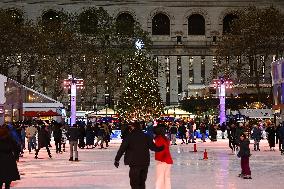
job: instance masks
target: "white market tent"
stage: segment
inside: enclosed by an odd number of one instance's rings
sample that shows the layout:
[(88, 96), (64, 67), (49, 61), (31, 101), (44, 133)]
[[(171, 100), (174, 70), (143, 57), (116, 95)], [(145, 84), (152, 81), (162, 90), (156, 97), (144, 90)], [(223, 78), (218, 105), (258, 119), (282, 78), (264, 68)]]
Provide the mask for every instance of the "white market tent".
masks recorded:
[[(189, 117), (193, 116), (192, 113), (187, 112), (179, 108), (171, 107), (166, 107), (164, 110), (165, 115), (179, 117)], [(117, 111), (114, 111), (114, 110), (110, 108), (105, 109), (107, 108), (94, 112), (89, 113), (88, 116), (89, 118), (96, 117), (111, 117), (117, 115)]]
[(165, 107), (164, 110), (164, 112), (166, 115), (178, 117), (191, 117), (189, 116), (193, 114), (191, 113), (190, 113), (177, 107), (167, 106), (169, 107)]
[(271, 109), (240, 109), (239, 111), (241, 115), (243, 115), (252, 119), (254, 118), (255, 119), (270, 119), (274, 118), (273, 110)]
[(114, 109), (108, 108), (107, 108), (94, 112), (92, 112), (88, 114), (88, 117), (110, 117), (117, 114), (117, 111), (112, 110)]

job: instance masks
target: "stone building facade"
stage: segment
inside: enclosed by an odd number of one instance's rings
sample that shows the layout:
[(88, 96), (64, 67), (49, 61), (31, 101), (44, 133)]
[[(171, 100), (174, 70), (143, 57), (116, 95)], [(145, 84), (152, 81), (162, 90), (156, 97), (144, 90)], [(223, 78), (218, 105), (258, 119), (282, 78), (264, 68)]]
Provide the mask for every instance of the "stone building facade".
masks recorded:
[[(242, 9), (249, 5), (253, 5), (261, 7), (266, 7), (272, 5), (282, 10), (284, 7), (284, 0), (190, 0), (186, 1), (178, 0), (166, 0), (162, 1), (146, 0), (135, 0), (131, 1), (127, 0), (106, 1), (94, 0), (15, 0), (4, 0), (0, 2), (0, 8), (15, 8), (23, 10), (25, 16), (31, 19), (36, 20), (42, 17), (47, 11), (52, 10), (59, 11), (61, 10), (80, 13), (84, 8), (97, 6), (105, 9), (115, 18), (124, 13), (131, 16), (140, 23), (143, 29), (149, 32), (153, 42), (153, 54), (155, 58), (160, 64), (158, 79), (160, 83), (160, 90), (163, 101), (168, 105), (175, 105), (184, 97), (195, 95), (204, 96), (208, 91), (208, 87), (214, 78), (212, 72), (216, 60), (212, 50), (222, 35), (228, 24), (233, 17), (232, 12), (237, 9)], [(270, 81), (266, 81), (265, 78), (269, 78), (270, 69), (266, 69), (264, 79), (262, 84), (270, 84)], [(271, 60), (266, 63), (268, 67), (272, 61), (273, 57), (271, 57)], [(234, 93), (238, 93), (238, 88)]]

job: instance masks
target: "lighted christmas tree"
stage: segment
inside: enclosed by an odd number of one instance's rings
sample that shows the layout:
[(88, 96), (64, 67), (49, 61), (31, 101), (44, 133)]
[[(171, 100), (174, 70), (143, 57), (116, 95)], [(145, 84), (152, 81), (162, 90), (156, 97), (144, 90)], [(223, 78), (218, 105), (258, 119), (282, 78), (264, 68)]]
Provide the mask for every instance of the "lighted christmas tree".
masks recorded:
[(130, 120), (135, 118), (138, 119), (142, 119), (147, 117), (158, 116), (162, 113), (163, 109), (163, 105), (159, 91), (158, 82), (154, 75), (155, 70), (153, 65), (153, 61), (149, 58), (141, 54), (136, 56), (135, 60), (132, 60), (129, 66), (127, 75), (125, 78), (123, 92), (118, 103), (118, 111), (123, 119)]

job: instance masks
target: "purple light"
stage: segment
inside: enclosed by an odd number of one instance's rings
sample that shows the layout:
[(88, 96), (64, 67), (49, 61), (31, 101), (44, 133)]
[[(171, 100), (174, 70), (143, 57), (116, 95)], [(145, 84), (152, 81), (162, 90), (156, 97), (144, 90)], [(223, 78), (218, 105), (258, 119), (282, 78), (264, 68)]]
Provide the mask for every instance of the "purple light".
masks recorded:
[(70, 75), (67, 77), (69, 78), (64, 80), (64, 88), (67, 89), (65, 88), (71, 89), (71, 96), (70, 103), (71, 107), (70, 124), (72, 127), (76, 122), (76, 97), (77, 89), (83, 89), (84, 81), (83, 79), (78, 79), (74, 78)]
[(70, 124), (72, 127), (74, 123), (75, 125), (76, 121), (76, 83), (72, 83), (71, 88), (71, 109)]
[(226, 95), (225, 94), (226, 86), (225, 84), (221, 84), (220, 87), (219, 95), (220, 103), (219, 118), (220, 116), (220, 125), (225, 122), (226, 122), (226, 118), (225, 105), (225, 99)]

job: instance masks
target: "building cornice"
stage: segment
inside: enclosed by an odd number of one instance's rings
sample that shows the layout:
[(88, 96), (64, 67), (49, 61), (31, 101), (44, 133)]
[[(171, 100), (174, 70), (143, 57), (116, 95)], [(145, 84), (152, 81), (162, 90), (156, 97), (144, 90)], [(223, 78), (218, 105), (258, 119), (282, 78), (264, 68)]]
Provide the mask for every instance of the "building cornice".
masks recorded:
[(125, 5), (129, 6), (146, 5), (144, 6), (150, 5), (154, 6), (175, 7), (215, 7), (213, 6), (220, 7), (225, 7), (230, 6), (237, 7), (241, 7), (249, 5), (257, 5), (262, 6), (274, 4), (283, 6), (284, 5), (283, 1), (279, 0), (189, 0), (191, 1), (185, 0), (115, 0), (111, 1), (95, 0), (2, 0), (0, 5), (3, 4), (9, 4), (36, 5), (51, 4), (60, 6), (79, 5), (86, 5), (109, 6), (121, 6)]

